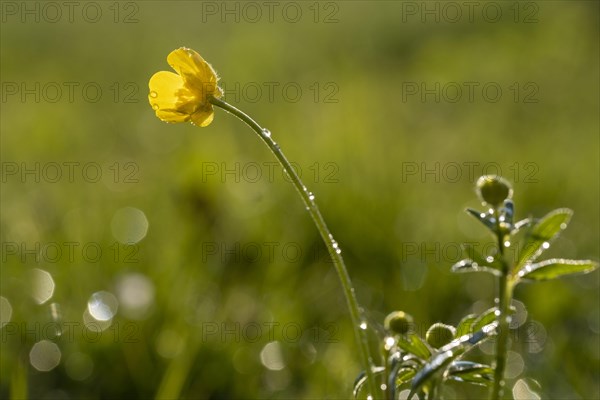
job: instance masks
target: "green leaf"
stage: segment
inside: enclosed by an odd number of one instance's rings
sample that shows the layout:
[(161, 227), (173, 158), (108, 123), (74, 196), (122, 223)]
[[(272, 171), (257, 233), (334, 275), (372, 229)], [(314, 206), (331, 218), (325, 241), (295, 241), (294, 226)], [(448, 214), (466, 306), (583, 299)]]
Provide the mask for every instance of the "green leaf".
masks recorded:
[(402, 367), (404, 368), (401, 368), (396, 376), (396, 386), (399, 386), (407, 382), (408, 382), (415, 376), (416, 372), (414, 368), (406, 367)]
[(538, 263), (525, 265), (518, 273), (517, 276), (519, 280), (526, 280), (541, 281), (553, 279), (569, 275), (590, 273), (598, 267), (598, 263), (589, 260), (550, 259)]
[(451, 268), (451, 272), (458, 273), (483, 272), (487, 272), (492, 274), (496, 276), (501, 276), (501, 272), (494, 268), (484, 265), (482, 265), (470, 259), (466, 259), (454, 264)]
[(550, 243), (558, 234), (561, 230), (565, 229), (571, 218), (573, 211), (566, 208), (560, 208), (549, 213), (540, 220), (531, 228), (527, 234), (517, 261), (517, 267), (518, 269), (526, 263), (533, 261), (546, 249), (548, 248)]
[(416, 373), (416, 371), (412, 368), (405, 367), (400, 370), (397, 376), (398, 381), (401, 383), (406, 382), (411, 379), (413, 378)]
[(420, 367), (423, 361), (413, 356), (403, 357), (397, 352), (394, 357), (391, 358), (391, 370), (387, 379), (388, 390), (389, 398), (396, 399), (396, 392), (398, 388), (407, 383), (415, 376), (416, 372)]
[(498, 310), (497, 306), (493, 308), (489, 309), (480, 315), (473, 323), (471, 327), (471, 332), (476, 332), (482, 329), (487, 325), (491, 324), (495, 321), (497, 317), (496, 313)]
[(432, 354), (431, 350), (425, 341), (416, 334), (413, 333), (408, 335), (408, 338), (404, 336), (397, 336), (396, 338), (398, 347), (407, 352), (416, 356), (421, 359), (425, 360), (429, 358)]
[(447, 366), (474, 346), (496, 334), (497, 322), (493, 322), (471, 335), (453, 341), (447, 345), (439, 349), (435, 355), (430, 358), (424, 366), (415, 376), (412, 382), (412, 387), (411, 391), (415, 392), (425, 385), (437, 376), (445, 371)]
[(459, 338), (465, 335), (471, 334), (472, 332), (472, 326), (475, 321), (478, 317), (478, 315), (474, 314), (470, 314), (466, 316), (459, 322), (459, 323), (456, 329), (456, 333), (455, 338)]
[(454, 361), (447, 370), (445, 374), (447, 379), (470, 383), (485, 386), (490, 386), (493, 382), (493, 375), (494, 371), (490, 366), (468, 361)]
[[(354, 382), (354, 386), (353, 393), (355, 399), (357, 399), (366, 382), (367, 382), (367, 375), (365, 371), (361, 371), (361, 372)], [(383, 367), (376, 367), (372, 369), (375, 376), (382, 374), (385, 370), (385, 368)]]
[[(473, 323), (471, 327), (471, 332), (476, 332), (493, 323), (497, 318), (497, 314), (498, 308), (494, 307), (487, 310), (478, 317)], [(516, 309), (511, 305), (509, 308), (508, 313), (511, 315), (516, 313)]]
[(476, 247), (471, 244), (466, 243), (461, 246), (468, 257), (470, 259), (482, 266), (487, 266), (499, 270), (502, 268), (501, 264), (495, 257), (489, 256), (484, 258), (475, 248)]
[(484, 258), (475, 248), (472, 244), (465, 243), (461, 246), (468, 258), (453, 265), (451, 271), (456, 273), (471, 272), (488, 272), (500, 277), (502, 267), (500, 262), (496, 258), (489, 256)]
[(522, 228), (530, 226), (531, 222), (531, 219), (527, 218), (525, 219), (517, 222), (513, 225), (513, 229), (511, 232), (512, 236), (513, 235), (519, 232)]
[(473, 209), (467, 207), (466, 212), (474, 217), (479, 221), (482, 223), (489, 229), (493, 232), (495, 232), (496, 228), (496, 223), (495, 219), (492, 214), (487, 213), (483, 213)]

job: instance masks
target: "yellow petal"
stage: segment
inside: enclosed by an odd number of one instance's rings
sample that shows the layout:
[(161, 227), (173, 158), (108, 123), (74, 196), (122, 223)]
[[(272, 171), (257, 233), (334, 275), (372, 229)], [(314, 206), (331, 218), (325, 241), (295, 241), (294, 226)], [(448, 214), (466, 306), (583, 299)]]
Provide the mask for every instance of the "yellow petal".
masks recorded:
[(214, 117), (214, 110), (212, 104), (207, 104), (206, 106), (199, 109), (191, 116), (191, 122), (195, 125), (201, 127), (205, 127), (209, 125), (213, 121)]
[(199, 106), (201, 99), (198, 99), (194, 92), (190, 91), (185, 85), (183, 78), (175, 73), (164, 71), (160, 71), (153, 75), (149, 82), (149, 87), (150, 91), (148, 99), (158, 118), (164, 121), (171, 122), (186, 122)]
[(197, 91), (202, 94), (202, 98), (212, 95), (217, 91), (217, 82), (218, 78), (216, 73), (210, 65), (194, 50), (183, 47), (173, 51), (168, 55), (167, 60), (170, 66), (182, 76), (187, 85), (192, 87)]

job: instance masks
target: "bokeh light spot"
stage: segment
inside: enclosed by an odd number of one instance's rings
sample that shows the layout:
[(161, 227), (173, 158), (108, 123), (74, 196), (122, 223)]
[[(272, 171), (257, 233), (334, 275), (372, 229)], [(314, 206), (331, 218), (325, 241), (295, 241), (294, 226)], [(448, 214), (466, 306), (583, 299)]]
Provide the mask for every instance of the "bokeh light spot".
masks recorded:
[(261, 362), (266, 368), (270, 370), (277, 371), (281, 370), (285, 368), (285, 363), (282, 355), (280, 342), (274, 341), (266, 344), (261, 351), (260, 356)]
[(31, 284), (32, 282), (31, 290), (31, 294), (34, 300), (39, 304), (43, 304), (49, 300), (53, 295), (55, 287), (55, 284), (51, 274), (46, 271), (36, 268), (31, 271)]
[(87, 307), (84, 312), (82, 317), (83, 323), (87, 330), (98, 333), (103, 331), (109, 328), (112, 324), (112, 319), (105, 321), (101, 321), (94, 318), (90, 313)]
[(95, 319), (99, 321), (108, 321), (112, 319), (115, 315), (117, 311), (119, 303), (116, 297), (112, 293), (104, 291), (100, 291), (93, 294), (88, 301), (88, 310), (90, 315)]
[(540, 395), (531, 390), (531, 389), (527, 384), (524, 379), (519, 379), (513, 387), (512, 392), (514, 400), (539, 400), (541, 399)]
[(170, 329), (165, 329), (161, 331), (156, 340), (156, 350), (159, 355), (165, 358), (170, 359), (174, 358), (181, 353), (185, 346), (184, 340), (178, 332), (174, 330)]
[(72, 379), (78, 381), (82, 381), (86, 379), (91, 375), (93, 371), (94, 365), (92, 358), (86, 354), (79, 352), (75, 352), (68, 357), (65, 362), (65, 368), (68, 376)]
[(522, 357), (519, 353), (512, 351), (508, 351), (506, 370), (505, 374), (506, 378), (510, 379), (514, 379), (522, 373), (524, 369), (524, 361)]
[(144, 213), (139, 209), (132, 207), (125, 207), (115, 212), (111, 222), (111, 231), (116, 240), (123, 244), (132, 244), (137, 243), (143, 239), (146, 236), (149, 225), (149, 223)]
[(4, 297), (0, 296), (0, 328), (4, 327), (4, 326), (10, 322), (12, 315), (12, 307), (9, 301)]
[(154, 285), (151, 280), (144, 275), (139, 273), (131, 273), (121, 277), (116, 284), (116, 292), (121, 308), (122, 313), (127, 317), (133, 319), (143, 319), (147, 314), (154, 301), (155, 291)]
[(53, 369), (60, 364), (61, 352), (58, 346), (53, 342), (46, 340), (41, 340), (33, 345), (29, 355), (31, 365), (39, 371), (45, 372)]

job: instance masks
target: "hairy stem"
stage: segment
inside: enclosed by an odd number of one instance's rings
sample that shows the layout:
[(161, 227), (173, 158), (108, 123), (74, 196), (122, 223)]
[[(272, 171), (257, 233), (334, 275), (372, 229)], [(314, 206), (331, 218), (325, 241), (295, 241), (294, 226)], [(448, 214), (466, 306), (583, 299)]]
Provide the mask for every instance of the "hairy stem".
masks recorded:
[(371, 366), (373, 361), (368, 343), (367, 332), (365, 328), (354, 290), (338, 245), (331, 234), (321, 214), (312, 194), (303, 183), (281, 150), (279, 146), (272, 138), (270, 132), (263, 128), (249, 116), (240, 110), (224, 101), (213, 97), (210, 100), (212, 104), (219, 107), (232, 114), (248, 125), (263, 141), (269, 148), (283, 167), (306, 206), (307, 210), (327, 247), (334, 264), (344, 292), (350, 313), (352, 324), (359, 346), (362, 365), (366, 372), (368, 388), (371, 396), (377, 396), (377, 390), (375, 378)]
[(499, 311), (497, 320), (498, 322), (498, 334), (495, 355), (496, 359), (494, 371), (494, 379), (491, 391), (491, 400), (498, 400), (502, 398), (504, 389), (504, 374), (507, 358), (510, 319), (509, 310), (512, 299), (512, 292), (513, 286), (510, 274), (510, 265), (506, 261), (504, 255), (504, 250), (505, 246), (504, 242), (505, 238), (500, 227), (498, 208), (495, 210), (496, 222), (496, 229), (499, 252), (502, 264), (502, 273), (499, 279), (499, 284), (498, 307)]

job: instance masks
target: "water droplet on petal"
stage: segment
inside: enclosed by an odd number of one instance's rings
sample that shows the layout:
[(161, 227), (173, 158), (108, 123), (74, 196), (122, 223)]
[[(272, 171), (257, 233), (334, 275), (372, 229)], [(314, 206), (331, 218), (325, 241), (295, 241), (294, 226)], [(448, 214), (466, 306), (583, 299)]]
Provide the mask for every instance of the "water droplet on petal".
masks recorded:
[(150, 93), (150, 97), (155, 98), (157, 98), (158, 95), (157, 94), (155, 91), (151, 91)]
[(155, 110), (159, 110), (159, 105), (155, 103), (155, 104), (152, 105), (152, 108)]

